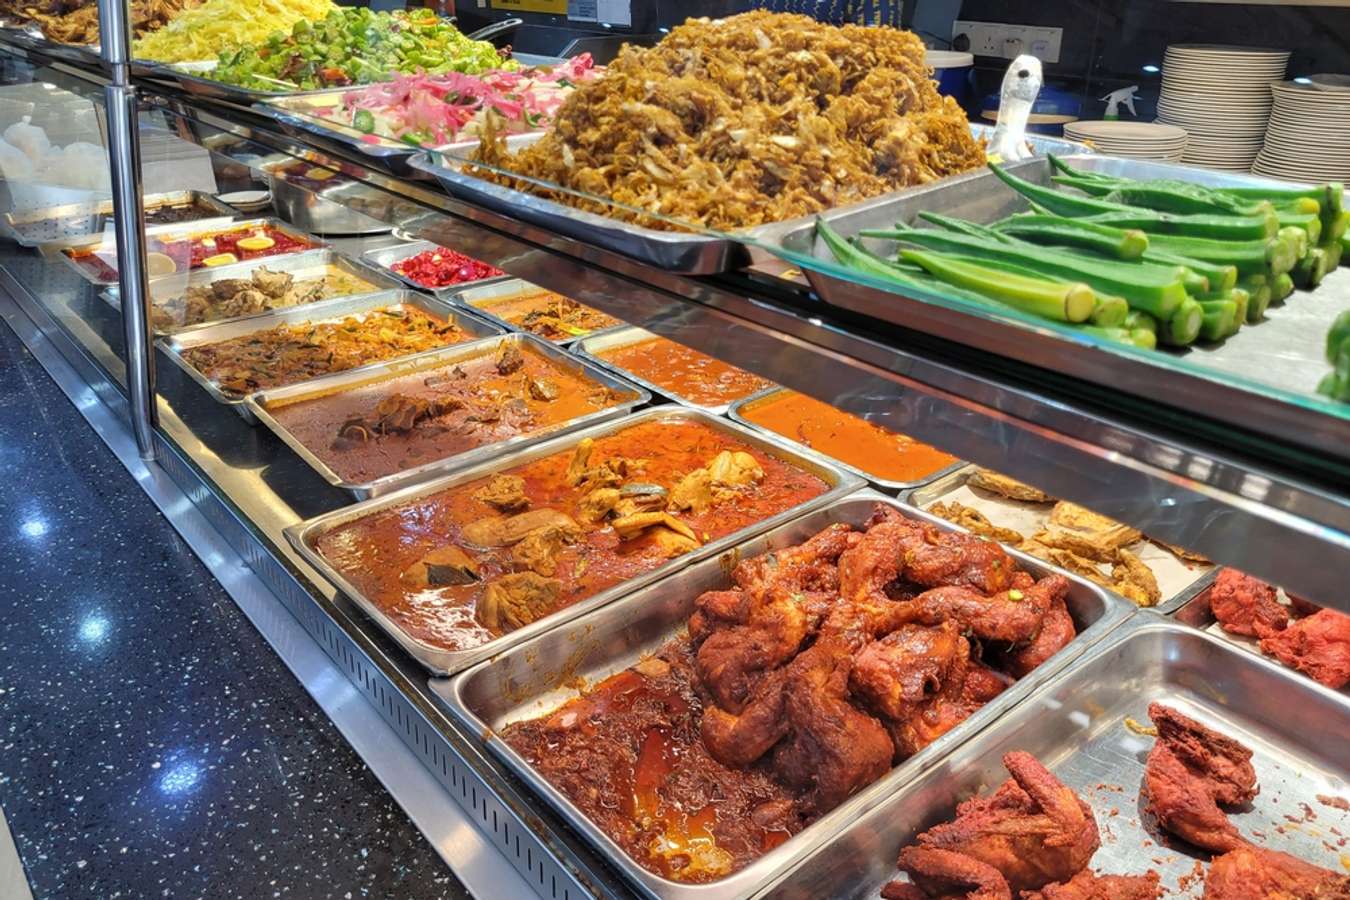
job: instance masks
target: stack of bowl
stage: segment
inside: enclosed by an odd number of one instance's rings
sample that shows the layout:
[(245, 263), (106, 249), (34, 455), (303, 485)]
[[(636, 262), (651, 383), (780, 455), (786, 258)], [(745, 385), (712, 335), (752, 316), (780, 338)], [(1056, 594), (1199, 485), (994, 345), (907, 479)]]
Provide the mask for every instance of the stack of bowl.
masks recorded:
[(1248, 172), (1261, 148), (1272, 105), (1270, 85), (1282, 79), (1290, 55), (1289, 51), (1202, 44), (1180, 44), (1167, 47), (1163, 67), (1162, 88), (1158, 106), (1158, 122), (1183, 127), (1190, 136), (1182, 160), (1193, 165)]
[(1099, 153), (1120, 157), (1177, 162), (1181, 160), (1188, 141), (1187, 131), (1179, 127), (1155, 123), (1107, 120), (1103, 121), (1077, 121), (1064, 124), (1065, 138), (1090, 144)]
[(1319, 182), (1350, 181), (1350, 90), (1323, 85), (1315, 78), (1309, 85), (1281, 81), (1273, 85), (1274, 105), (1263, 146), (1252, 167), (1252, 173), (1283, 179)]

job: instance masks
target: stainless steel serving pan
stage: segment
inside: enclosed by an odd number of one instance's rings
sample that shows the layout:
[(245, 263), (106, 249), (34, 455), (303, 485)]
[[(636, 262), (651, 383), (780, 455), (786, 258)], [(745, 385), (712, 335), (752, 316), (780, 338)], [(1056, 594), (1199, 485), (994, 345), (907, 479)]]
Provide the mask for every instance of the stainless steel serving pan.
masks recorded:
[[(815, 215), (736, 231), (731, 235), (655, 230), (590, 212), (480, 179), (462, 171), (480, 142), (473, 140), (418, 154), (408, 160), (409, 167), (436, 178), (451, 195), (584, 242), (614, 250), (669, 271), (687, 274), (712, 274), (737, 269), (769, 254), (753, 244), (777, 244), (782, 235), (814, 222)], [(1080, 153), (1087, 149), (1081, 144), (1055, 139), (1032, 138), (1030, 142), (1038, 152)], [(543, 132), (509, 136), (506, 140), (508, 149), (515, 152), (541, 139)], [(991, 132), (986, 125), (971, 125), (973, 134), (983, 137)], [(924, 190), (917, 187), (884, 196), (893, 198)], [(943, 184), (972, 177), (973, 173), (939, 181)], [(875, 201), (841, 207), (838, 211), (853, 209)], [(748, 244), (736, 239), (743, 234)]]
[(273, 204), (279, 215), (299, 228), (320, 235), (367, 235), (388, 233), (393, 225), (329, 199), (325, 195), (336, 189), (345, 189), (345, 193), (366, 192), (377, 201), (395, 202), (392, 196), (367, 185), (352, 181), (346, 176), (334, 175), (335, 184), (316, 189), (306, 188), (295, 183), (280, 170), (302, 161), (291, 157), (261, 165), (269, 186)]
[[(230, 394), (186, 361), (183, 355), (189, 349), (236, 338), (282, 325), (330, 321), (392, 307), (410, 307), (454, 323), (473, 339), (500, 334), (501, 330), (498, 326), (481, 320), (445, 302), (407, 290), (390, 290), (377, 293), (334, 299), (299, 307), (284, 309), (216, 324), (194, 326), (158, 340), (156, 346), (218, 402), (231, 407), (252, 425), (258, 422), (245, 403), (245, 397)], [(371, 366), (362, 366), (348, 371), (363, 372)]]
[[(264, 266), (270, 271), (290, 274), (298, 281), (319, 278), (331, 267), (371, 283), (372, 289), (350, 295), (336, 295), (326, 300), (337, 299), (341, 296), (356, 296), (402, 288), (400, 282), (374, 268), (331, 249), (320, 249), (242, 262), (226, 266), (194, 270), (185, 276), (175, 275), (151, 280), (149, 286), (152, 297), (185, 295), (189, 288), (210, 285), (217, 281), (235, 278), (248, 279), (254, 270)], [(274, 311), (214, 320), (165, 330), (156, 329), (157, 335), (173, 334), (186, 329), (267, 315)], [(112, 284), (99, 295), (113, 307), (120, 310), (120, 287)], [(314, 303), (286, 309), (311, 309)]]
[[(329, 247), (328, 242), (298, 229), (274, 216), (240, 219), (202, 220), (195, 222), (169, 224), (145, 229), (145, 234), (166, 242), (185, 239), (198, 234), (239, 229), (269, 227), (279, 233), (298, 239), (302, 239), (311, 245), (295, 253)], [(117, 280), (104, 280), (78, 264), (69, 254), (89, 250), (104, 250), (110, 252), (114, 261), (108, 265), (115, 270), (116, 245), (114, 236), (108, 234), (100, 238), (76, 238), (42, 245), (40, 250), (46, 258), (59, 257), (91, 283), (102, 286), (116, 284)], [(244, 261), (253, 262), (281, 258), (291, 254), (277, 254)]]
[[(253, 417), (279, 436), (302, 459), (332, 485), (350, 492), (359, 500), (381, 496), (415, 483), (506, 455), (529, 444), (623, 416), (650, 400), (650, 393), (602, 369), (577, 360), (554, 345), (532, 335), (513, 333), (433, 350), (384, 363), (377, 363), (282, 388), (263, 390), (247, 397), (244, 404)], [(336, 394), (420, 372), (442, 368), (482, 356), (495, 354), (504, 344), (535, 352), (563, 370), (569, 370), (594, 383), (629, 396), (619, 404), (559, 424), (485, 445), (359, 484), (344, 480), (271, 414), (271, 410), (310, 399)]]
[[(1159, 603), (1148, 609), (1161, 614), (1168, 614), (1180, 608), (1211, 584), (1217, 572), (1217, 567), (1211, 564), (1196, 571), (1188, 578), (1158, 578), (1163, 597)], [(928, 510), (934, 503), (944, 500), (964, 487), (978, 467), (962, 464), (932, 481), (903, 494), (900, 499), (923, 510)], [(1009, 506), (1026, 506), (1018, 501), (1005, 500)], [(990, 517), (995, 525), (1004, 524)], [(1163, 552), (1177, 558), (1164, 548)]]
[[(1346, 798), (1350, 776), (1350, 740), (1345, 739), (1350, 700), (1203, 634), (1155, 616), (1138, 614), (978, 735), (900, 789), (865, 806), (836, 839), (818, 848), (782, 878), (768, 895), (785, 900), (876, 897), (880, 887), (895, 876), (897, 854), (921, 832), (953, 817), (958, 801), (992, 792), (1008, 777), (1000, 758), (1013, 749), (1030, 752), (1093, 808), (1103, 839), (1089, 867), (1105, 874), (1139, 874), (1156, 869), (1174, 895), (1197, 896), (1202, 884), (1177, 892), (1177, 883), (1209, 854), (1191, 855), (1142, 826), (1139, 794), (1146, 757), (1155, 739), (1127, 728), (1127, 718), (1146, 724), (1151, 700), (1171, 705), (1251, 747), (1261, 790), (1248, 811), (1230, 815), (1243, 834), (1259, 833), (1260, 845), (1338, 870), (1339, 861), (1323, 842), (1338, 839), (1326, 829), (1350, 827), (1350, 816), (1318, 801), (1318, 795)], [(1315, 821), (1303, 822), (1300, 803), (1317, 812)], [(1289, 827), (1286, 815), (1298, 815), (1298, 827)]]
[(215, 80), (209, 77), (216, 67), (217, 61), (211, 60), (177, 63), (164, 63), (147, 60), (136, 60), (133, 65), (133, 70), (143, 77), (169, 81), (176, 84), (188, 93), (217, 100), (225, 101), (247, 106), (267, 100), (324, 92), (331, 89), (314, 90), (268, 91), (243, 87)]
[[(807, 447), (764, 426), (749, 420), (746, 416), (747, 410), (787, 390), (780, 387), (772, 387), (730, 404), (728, 415), (735, 421), (761, 433), (772, 434), (798, 448), (799, 452), (820, 457), (864, 479), (883, 491), (904, 491), (922, 485), (960, 469), (967, 464), (958, 460), (919, 479), (908, 481), (893, 481), (876, 476), (812, 448)], [(904, 402), (905, 391), (897, 386), (891, 399), (893, 409), (899, 410)], [(890, 430), (904, 434), (903, 427)], [(917, 397), (920, 404), (925, 402), (922, 397)]]
[[(1210, 603), (1214, 577), (1210, 577), (1185, 602), (1169, 610), (1155, 609), (1159, 613), (1172, 612), (1172, 620), (1200, 630), (1218, 640), (1265, 659), (1300, 678), (1312, 682), (1313, 678), (1262, 653), (1258, 639), (1232, 634), (1223, 629), (1212, 611)], [(1344, 696), (1350, 699), (1350, 685), (1339, 691)]]
[(422, 240), (379, 249), (365, 251), (361, 257), (363, 261), (388, 273), (413, 289), (429, 293), (442, 299), (450, 299), (456, 294), (468, 289), (506, 280), (510, 276), (503, 275), (437, 288), (425, 287), (394, 269), (395, 264), (423, 252), (441, 249), (440, 245), (430, 241)]
[[(524, 449), (449, 475), (329, 513), (286, 529), (286, 537), (311, 566), (356, 603), (414, 658), (436, 674), (451, 674), (546, 632), (707, 557), (718, 554), (750, 536), (775, 527), (859, 489), (860, 483), (848, 474), (800, 456), (786, 446), (699, 411), (670, 406), (651, 408), (613, 421), (528, 446)], [(570, 453), (582, 439), (604, 437), (637, 425), (653, 422), (678, 423), (699, 422), (822, 478), (829, 487), (824, 494), (709, 543), (688, 554), (670, 560), (655, 569), (604, 590), (515, 631), (507, 633), (472, 649), (452, 651), (442, 649), (410, 636), (340, 574), (316, 549), (318, 539), (329, 531), (375, 513), (404, 504), (559, 453)]]
[[(492, 313), (489, 308), (494, 300), (526, 293), (559, 293), (520, 279), (507, 278), (477, 282), (472, 286), (458, 286), (448, 293), (448, 298), (453, 302), (472, 311), (476, 315), (497, 324), (508, 331), (520, 332), (525, 330)], [(596, 330), (585, 335), (572, 336), (553, 342), (559, 345), (566, 345), (623, 327), (628, 327), (625, 322), (619, 325)]]
[[(834, 502), (635, 593), (614, 604), (519, 645), (448, 681), (433, 680), (432, 688), (471, 733), (483, 735), (489, 749), (579, 831), (646, 896), (674, 899), (747, 897), (834, 836), (844, 833), (860, 814), (902, 788), (960, 744), (1013, 710), (1028, 694), (1131, 615), (1132, 606), (1073, 576), (1067, 602), (1080, 631), (1076, 640), (990, 702), (970, 718), (792, 838), (735, 873), (706, 885), (689, 885), (665, 879), (643, 869), (497, 735), (509, 723), (546, 715), (578, 694), (568, 686), (580, 678), (593, 685), (625, 669), (684, 631), (698, 595), (727, 587), (731, 570), (738, 561), (800, 543), (834, 522), (861, 527), (879, 502), (950, 533), (963, 530), (875, 492), (863, 491)], [(1010, 549), (1020, 565), (1036, 575), (1059, 570)], [(832, 897), (847, 878), (830, 890), (822, 890), (815, 897)]]
[[(1092, 382), (1113, 391), (1130, 391), (1152, 402), (1173, 394), (1185, 396), (1191, 407), (1243, 429), (1261, 431), (1284, 442), (1293, 441), (1323, 452), (1346, 456), (1344, 432), (1350, 409), (1313, 393), (1326, 368), (1323, 343), (1328, 322), (1350, 306), (1350, 266), (1330, 273), (1316, 291), (1299, 291), (1267, 310), (1266, 319), (1219, 343), (1153, 351), (1094, 344), (1043, 319), (1031, 324), (988, 305), (951, 303), (976, 322), (970, 327), (940, 319), (942, 327), (961, 328), (959, 340)], [(939, 182), (911, 192), (876, 199), (849, 209), (825, 213), (821, 218), (848, 239), (864, 229), (889, 229), (899, 221), (912, 222), (923, 209), (986, 224), (1027, 208), (1023, 198), (988, 172)], [(808, 282), (824, 302), (861, 315), (910, 328), (934, 317), (931, 304), (898, 292), (858, 283), (802, 262)], [(1067, 158), (1075, 168), (1138, 179), (1173, 179), (1209, 186), (1288, 184), (1252, 176), (1149, 161), (1082, 155)], [(785, 233), (779, 243), (795, 263), (808, 256), (833, 263), (834, 257), (817, 234), (812, 222)], [(1017, 175), (1039, 184), (1049, 184), (1049, 165), (1039, 160), (1017, 166)], [(894, 254), (895, 242), (863, 238), (863, 246), (883, 255)], [(1314, 407), (1312, 416), (1304, 415), (1303, 407)]]
[[(70, 204), (61, 206), (6, 212), (0, 219), (0, 232), (22, 246), (31, 248), (57, 241), (96, 238), (112, 226), (113, 206), (111, 199), (99, 202)], [(236, 216), (236, 212), (207, 193), (195, 191), (178, 191), (143, 195), (143, 209), (148, 213), (156, 208), (192, 204), (205, 206), (217, 215), (187, 222), (169, 223), (158, 227), (177, 227), (199, 223), (227, 222)]]
[[(604, 352), (655, 338), (659, 336), (635, 326), (623, 326), (605, 330), (578, 339), (569, 348), (570, 353), (616, 373), (643, 386), (655, 394), (665, 396), (684, 406), (705, 411), (714, 415), (726, 415), (731, 403), (709, 405), (696, 402), (679, 394), (670, 388), (663, 387), (601, 356)], [(847, 469), (843, 464), (832, 461), (831, 463)]]

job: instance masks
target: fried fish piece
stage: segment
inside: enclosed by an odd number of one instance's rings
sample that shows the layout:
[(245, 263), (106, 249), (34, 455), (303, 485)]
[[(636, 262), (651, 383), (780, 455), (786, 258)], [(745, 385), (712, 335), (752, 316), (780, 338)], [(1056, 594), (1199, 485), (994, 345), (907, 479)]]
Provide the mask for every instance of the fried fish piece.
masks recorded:
[(955, 501), (935, 503), (926, 511), (961, 526), (976, 535), (1000, 542), (1015, 545), (1020, 544), (1024, 539), (1022, 534), (1012, 529), (995, 525), (980, 511)]
[(1056, 498), (1039, 489), (1023, 483), (990, 469), (980, 467), (976, 469), (967, 479), (967, 484), (983, 489), (1007, 498), (1024, 502), (1047, 503), (1055, 502)]
[(1118, 551), (1117, 560), (1113, 566), (1112, 573), (1113, 586), (1116, 591), (1139, 606), (1148, 607), (1156, 605), (1161, 599), (1161, 593), (1156, 577), (1150, 567), (1133, 553), (1122, 548)]
[(1083, 577), (1103, 587), (1112, 588), (1112, 582), (1101, 570), (1098, 564), (1091, 559), (1079, 555), (1069, 550), (1041, 543), (1038, 535), (1023, 542), (1017, 549)]
[(1052, 510), (1049, 521), (1052, 526), (1088, 537), (1091, 541), (1112, 551), (1135, 543), (1142, 539), (1142, 534), (1139, 530), (1067, 501), (1059, 501)]
[(1201, 554), (1183, 547), (1165, 542), (1155, 538), (1146, 536), (1147, 540), (1168, 551), (1183, 561), (1197, 563), (1203, 565), (1213, 565), (1213, 561)]

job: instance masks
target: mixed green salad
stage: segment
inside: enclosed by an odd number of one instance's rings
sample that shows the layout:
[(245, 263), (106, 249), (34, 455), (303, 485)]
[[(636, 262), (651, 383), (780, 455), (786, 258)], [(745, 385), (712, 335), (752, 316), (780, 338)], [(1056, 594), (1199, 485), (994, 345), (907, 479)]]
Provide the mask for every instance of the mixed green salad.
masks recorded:
[(276, 32), (261, 44), (223, 53), (210, 77), (215, 80), (259, 90), (275, 91), (320, 89), (383, 81), (398, 73), (444, 74), (450, 72), (473, 74), (496, 69), (513, 69), (517, 66), (488, 42), (470, 40), (449, 21), (426, 9), (375, 13), (366, 8), (339, 7), (317, 22), (298, 21), (289, 33)]

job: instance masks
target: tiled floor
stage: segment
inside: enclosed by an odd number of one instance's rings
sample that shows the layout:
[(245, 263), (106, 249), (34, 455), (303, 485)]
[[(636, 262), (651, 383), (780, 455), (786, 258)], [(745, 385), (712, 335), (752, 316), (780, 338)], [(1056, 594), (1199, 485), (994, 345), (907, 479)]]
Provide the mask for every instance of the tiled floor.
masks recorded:
[[(0, 478), (0, 801), (35, 897), (463, 897), (465, 890), (322, 712), (6, 326), (0, 325), (0, 471), (22, 476)], [(0, 898), (12, 898), (3, 879), (13, 868), (0, 861)]]

